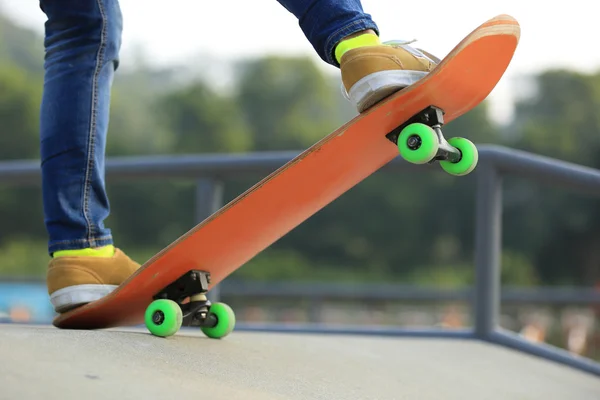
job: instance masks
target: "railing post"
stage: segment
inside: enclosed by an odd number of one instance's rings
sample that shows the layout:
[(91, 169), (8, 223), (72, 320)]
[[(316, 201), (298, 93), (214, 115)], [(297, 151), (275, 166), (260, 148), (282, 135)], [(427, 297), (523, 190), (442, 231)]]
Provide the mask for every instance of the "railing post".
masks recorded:
[(497, 327), (500, 311), (501, 269), (502, 213), (502, 179), (492, 162), (488, 160), (483, 160), (477, 167), (476, 213), (475, 236), (475, 257), (476, 277), (473, 301), (474, 317), (474, 330), (475, 336), (484, 339), (489, 338)]
[[(223, 202), (223, 183), (214, 179), (206, 178), (202, 178), (197, 181), (196, 190), (196, 216), (195, 216), (197, 223), (201, 222), (218, 210), (219, 210)], [(218, 284), (209, 293), (207, 297), (212, 302), (219, 301), (220, 296)]]

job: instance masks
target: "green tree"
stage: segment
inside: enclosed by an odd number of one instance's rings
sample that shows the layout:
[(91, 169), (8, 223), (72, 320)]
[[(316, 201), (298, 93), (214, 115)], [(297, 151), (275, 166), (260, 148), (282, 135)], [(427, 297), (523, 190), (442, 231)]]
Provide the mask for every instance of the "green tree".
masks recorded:
[(39, 75), (42, 72), (44, 51), (43, 46), (43, 41), (38, 34), (30, 30), (18, 26), (10, 19), (2, 15), (0, 7), (0, 64), (7, 63), (17, 65), (28, 73)]
[[(600, 212), (596, 200), (552, 188), (530, 184), (513, 178), (513, 193), (520, 193), (521, 198), (514, 212), (507, 212), (508, 228), (515, 235), (508, 239), (514, 247), (531, 254), (539, 274), (546, 283), (592, 285), (600, 280)], [(600, 117), (597, 112), (600, 107), (600, 73), (587, 75), (570, 71), (552, 70), (535, 77), (536, 91), (532, 97), (523, 100), (517, 104), (513, 130), (520, 133), (513, 145), (533, 152), (594, 167), (600, 167)]]
[(180, 153), (240, 152), (250, 150), (252, 143), (252, 138), (248, 133), (239, 108), (234, 100), (220, 95), (202, 83), (196, 83), (167, 94), (161, 98), (154, 107), (155, 111), (161, 115), (165, 125), (173, 138), (173, 151)]
[[(0, 160), (33, 159), (39, 157), (39, 141), (38, 130), (39, 108), (41, 93), (40, 79), (31, 76), (17, 66), (6, 63), (0, 65)], [(0, 217), (3, 235), (0, 235), (0, 243), (5, 242), (16, 236), (24, 236), (42, 232), (43, 224), (43, 219), (39, 189), (32, 187), (3, 186), (0, 190)]]
[(254, 150), (298, 150), (308, 147), (335, 129), (343, 122), (337, 101), (338, 91), (332, 90), (332, 81), (321, 72), (313, 61), (304, 57), (289, 58), (275, 57), (268, 57), (242, 63), (239, 67), (238, 90), (237, 98), (245, 120), (254, 140)]

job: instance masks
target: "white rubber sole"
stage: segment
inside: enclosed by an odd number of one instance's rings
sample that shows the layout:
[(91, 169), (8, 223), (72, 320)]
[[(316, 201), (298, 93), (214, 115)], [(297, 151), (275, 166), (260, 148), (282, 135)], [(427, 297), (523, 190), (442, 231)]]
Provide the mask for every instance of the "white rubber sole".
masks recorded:
[(109, 294), (117, 288), (117, 285), (84, 284), (66, 287), (58, 290), (50, 295), (50, 300), (56, 312), (63, 312), (83, 304), (98, 300), (103, 297)]
[(359, 113), (364, 111), (385, 98), (398, 91), (417, 82), (428, 74), (428, 72), (399, 70), (394, 70), (390, 71), (381, 71), (365, 76), (353, 85), (348, 93), (348, 97), (351, 102), (357, 109)]

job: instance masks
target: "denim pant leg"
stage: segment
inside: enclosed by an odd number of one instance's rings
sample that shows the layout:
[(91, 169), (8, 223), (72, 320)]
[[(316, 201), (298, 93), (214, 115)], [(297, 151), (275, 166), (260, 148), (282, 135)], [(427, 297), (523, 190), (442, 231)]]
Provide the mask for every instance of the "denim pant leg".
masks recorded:
[(369, 28), (379, 34), (378, 28), (370, 15), (364, 12), (360, 0), (278, 0), (284, 7), (298, 18), (300, 27), (320, 57), (326, 62), (334, 66), (339, 66), (335, 58), (335, 47), (340, 40), (349, 35)]
[(109, 203), (105, 188), (105, 153), (109, 115), (110, 92), (114, 73), (118, 65), (118, 53), (121, 45), (122, 17), (118, 0), (40, 0), (40, 6), (47, 18), (44, 43), (46, 51), (44, 67), (45, 71), (40, 121), (42, 188), (45, 223), (49, 236), (48, 252), (52, 253), (59, 250), (94, 247), (112, 244), (111, 231), (104, 226), (104, 220), (109, 214)]

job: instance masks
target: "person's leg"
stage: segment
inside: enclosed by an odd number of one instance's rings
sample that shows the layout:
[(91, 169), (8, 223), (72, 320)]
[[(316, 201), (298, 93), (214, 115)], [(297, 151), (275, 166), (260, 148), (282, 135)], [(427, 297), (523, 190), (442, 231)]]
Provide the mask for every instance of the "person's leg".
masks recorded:
[(78, 304), (95, 300), (113, 289), (138, 266), (114, 246), (111, 231), (102, 223), (109, 213), (109, 203), (105, 188), (104, 161), (109, 117), (110, 93), (114, 73), (117, 67), (121, 41), (122, 19), (118, 0), (40, 0), (40, 7), (47, 17), (45, 28), (45, 74), (40, 119), (42, 189), (46, 228), (49, 236), (48, 251), (52, 257), (47, 276), (49, 293), (56, 310), (63, 310)]
[(433, 69), (439, 60), (427, 53), (409, 46), (406, 42), (381, 43), (379, 39), (380, 30), (370, 15), (364, 12), (360, 0), (278, 0), (280, 4), (297, 17), (301, 28), (319, 56), (326, 62), (341, 69), (344, 92), (361, 113), (382, 99), (420, 79)]
[(379, 31), (377, 26), (369, 14), (364, 12), (360, 0), (278, 0), (286, 9), (297, 17), (301, 29), (320, 57), (326, 62), (333, 65), (339, 66), (334, 53), (336, 45), (343, 39), (351, 35), (369, 30), (378, 35)]
[(41, 6), (48, 18), (45, 27), (45, 76), (40, 119), (42, 181), (46, 227), (49, 235), (48, 252), (105, 246), (113, 244), (110, 230), (104, 227), (103, 221), (109, 215), (109, 204), (104, 183), (104, 156), (108, 124), (111, 83), (117, 62), (121, 33), (121, 18), (117, 2), (109, 0), (41, 0)]

